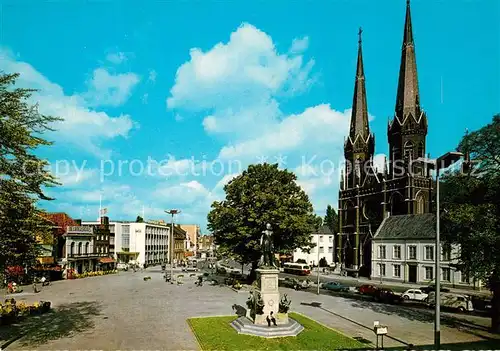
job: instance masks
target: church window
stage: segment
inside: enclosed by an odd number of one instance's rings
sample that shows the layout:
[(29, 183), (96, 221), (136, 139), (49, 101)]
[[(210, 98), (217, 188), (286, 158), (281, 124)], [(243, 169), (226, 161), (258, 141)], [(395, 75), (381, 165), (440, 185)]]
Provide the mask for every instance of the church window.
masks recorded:
[(420, 142), (418, 146), (418, 155), (419, 159), (420, 157), (424, 157), (424, 143), (422, 142)]
[(417, 214), (421, 214), (425, 213), (425, 198), (424, 194), (420, 193), (416, 195), (416, 209), (415, 213)]
[(411, 141), (407, 141), (404, 146), (404, 151), (405, 159), (407, 160), (411, 160), (413, 157), (413, 144)]

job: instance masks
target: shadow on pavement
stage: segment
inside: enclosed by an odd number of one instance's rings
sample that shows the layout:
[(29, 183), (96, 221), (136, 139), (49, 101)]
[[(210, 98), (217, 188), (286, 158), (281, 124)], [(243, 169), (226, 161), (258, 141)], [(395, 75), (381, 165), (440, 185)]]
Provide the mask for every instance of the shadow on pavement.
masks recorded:
[[(495, 350), (499, 348), (500, 340), (485, 340), (481, 341), (462, 343), (453, 343), (441, 344), (440, 350)], [(411, 350), (435, 350), (434, 345), (419, 345), (411, 347)], [(408, 347), (385, 347), (383, 351), (390, 350), (408, 350)]]
[[(370, 309), (375, 312), (390, 315), (396, 315), (409, 320), (414, 320), (425, 323), (434, 323), (434, 313), (430, 310), (426, 310), (415, 308), (401, 308), (400, 306), (387, 304), (377, 303), (365, 301), (357, 301), (351, 303), (351, 306), (363, 309)], [(468, 320), (441, 314), (441, 324), (458, 329), (466, 329), (466, 331), (474, 330), (479, 331), (488, 332), (488, 327), (474, 323)]]
[[(349, 318), (336, 313), (325, 308), (324, 308), (320, 302), (315, 302), (309, 303), (301, 302), (301, 305), (309, 306), (321, 309), (322, 310), (337, 317), (341, 318), (348, 321), (361, 327), (369, 330), (373, 332), (373, 328), (371, 326), (367, 326), (363, 324)], [(400, 339), (393, 337), (389, 335), (386, 335), (386, 337), (402, 344), (407, 346), (410, 345), (410, 344)]]
[(93, 328), (95, 324), (93, 318), (100, 315), (101, 304), (97, 302), (77, 302), (75, 303), (65, 304), (57, 307), (49, 313), (37, 316), (28, 316), (16, 323), (8, 326), (3, 326), (0, 330), (0, 349), (4, 349), (12, 343), (17, 341), (21, 347), (35, 347), (43, 344), (49, 341), (67, 337), (76, 332), (80, 333)]

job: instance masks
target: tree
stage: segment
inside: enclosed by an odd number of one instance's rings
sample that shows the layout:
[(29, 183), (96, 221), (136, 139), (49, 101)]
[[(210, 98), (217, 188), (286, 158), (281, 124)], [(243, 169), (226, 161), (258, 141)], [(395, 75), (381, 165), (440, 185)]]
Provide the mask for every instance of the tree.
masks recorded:
[(278, 169), (278, 165), (265, 164), (251, 165), (239, 176), (235, 178), (223, 188), (227, 197), (222, 201), (213, 203), (208, 218), (208, 227), (214, 234), (215, 240), (222, 250), (229, 251), (236, 255), (246, 264), (252, 263), (251, 277), (255, 277), (255, 270), (261, 257), (260, 240), (262, 233), (268, 222), (272, 225), (275, 252), (289, 252), (299, 248), (307, 250), (312, 247), (310, 236), (315, 230), (318, 225), (318, 218), (314, 215), (312, 206), (307, 195), (296, 182), (296, 176), (292, 172)]
[(460, 245), (460, 251), (458, 255), (459, 267), (462, 272), (471, 278), (487, 282), (489, 287), (493, 293), (491, 329), (495, 332), (500, 332), (500, 115), (495, 115), (492, 123), (485, 126), (479, 130), (466, 135), (459, 144), (458, 150), (470, 156), (471, 166), (465, 168), (468, 172), (455, 172), (447, 174), (443, 177), (442, 195), (444, 211), (441, 215), (443, 220), (443, 237), (447, 242)]
[(319, 261), (318, 266), (322, 268), (324, 267), (328, 267), (328, 263), (325, 257), (322, 257)]
[(141, 216), (137, 216), (136, 219), (136, 221), (134, 222), (139, 223), (143, 223), (144, 221), (144, 220)]
[(328, 205), (326, 210), (326, 214), (324, 219), (324, 223), (331, 231), (334, 234), (338, 232), (338, 215), (335, 210), (331, 205)]
[(50, 124), (61, 119), (39, 113), (37, 105), (30, 105), (28, 100), (34, 90), (28, 89), (12, 88), (19, 74), (8, 74), (0, 73), (0, 236), (0, 269), (2, 273), (7, 266), (21, 266), (25, 267), (33, 263), (37, 254), (36, 236), (49, 229), (42, 212), (35, 207), (38, 200), (53, 200), (44, 194), (43, 188), (54, 186), (58, 184), (53, 176), (47, 168), (48, 162), (38, 157), (34, 152), (39, 146), (47, 146), (53, 144), (43, 138), (44, 132), (51, 131)]

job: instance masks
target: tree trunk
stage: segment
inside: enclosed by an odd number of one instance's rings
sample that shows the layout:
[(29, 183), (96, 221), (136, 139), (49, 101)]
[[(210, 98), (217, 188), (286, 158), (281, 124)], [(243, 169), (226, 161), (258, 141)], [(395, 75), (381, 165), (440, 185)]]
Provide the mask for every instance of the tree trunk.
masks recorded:
[(500, 276), (496, 276), (491, 278), (491, 289), (493, 293), (492, 301), (491, 318), (491, 329), (492, 333), (500, 333)]

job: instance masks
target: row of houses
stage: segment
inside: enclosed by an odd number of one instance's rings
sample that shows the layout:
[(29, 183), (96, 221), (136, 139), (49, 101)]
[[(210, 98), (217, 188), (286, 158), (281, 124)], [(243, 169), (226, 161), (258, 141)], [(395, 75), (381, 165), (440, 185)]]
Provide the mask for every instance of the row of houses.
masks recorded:
[[(481, 287), (481, 282), (475, 281), (465, 272), (461, 271), (458, 261), (459, 249), (458, 245), (451, 245), (443, 242), (437, 253), (435, 245), (436, 235), (436, 216), (432, 213), (387, 216), (374, 234), (371, 243), (371, 271), (369, 275), (373, 280), (404, 283), (425, 284), (431, 283), (436, 279), (436, 274), (440, 274), (441, 282), (445, 285), (459, 287)], [(327, 226), (323, 226), (311, 236), (311, 241), (315, 246), (309, 251), (298, 249), (294, 251), (293, 256), (294, 263), (301, 259), (311, 266), (317, 266), (320, 260), (325, 259), (328, 265), (339, 271), (343, 268), (335, 259), (335, 254), (338, 250), (338, 233), (333, 233)], [(436, 254), (440, 254), (440, 272), (435, 271)]]
[[(61, 271), (73, 270), (78, 273), (99, 270), (106, 270), (115, 268), (120, 263), (137, 265), (143, 267), (170, 263), (171, 245), (174, 251), (172, 254), (174, 262), (179, 263), (191, 257), (204, 257), (213, 256), (214, 252), (213, 240), (211, 236), (201, 236), (198, 225), (175, 225), (172, 245), (170, 233), (173, 227), (164, 221), (110, 221), (108, 217), (102, 216), (96, 221), (85, 221), (73, 219), (65, 213), (48, 213), (43, 216), (51, 230), (51, 235), (38, 235), (38, 241), (41, 249), (36, 269), (44, 271)], [(201, 246), (198, 253), (196, 242)]]

